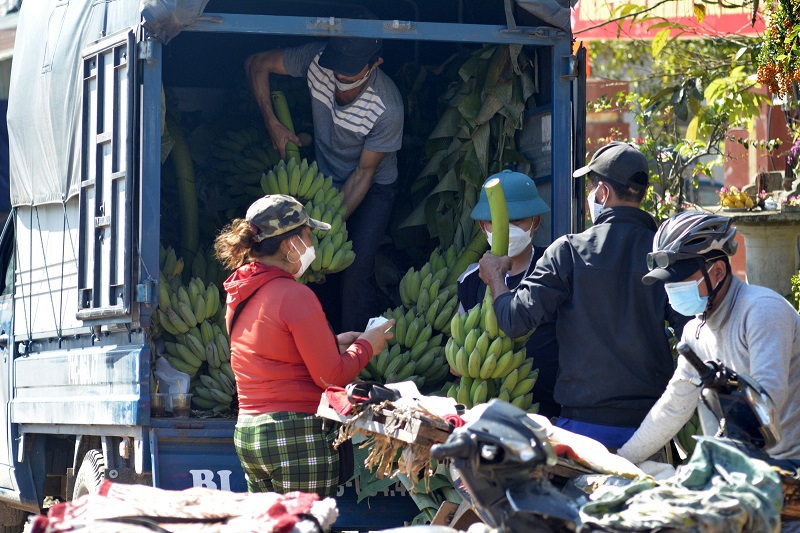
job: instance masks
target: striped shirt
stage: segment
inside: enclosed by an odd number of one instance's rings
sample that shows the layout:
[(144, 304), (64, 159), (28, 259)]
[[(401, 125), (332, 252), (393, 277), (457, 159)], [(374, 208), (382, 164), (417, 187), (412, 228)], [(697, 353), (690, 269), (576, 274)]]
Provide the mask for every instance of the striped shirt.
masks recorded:
[(402, 141), (404, 110), (401, 96), (397, 88), (390, 78), (377, 68), (366, 82), (366, 87), (353, 102), (340, 106), (335, 99), (335, 80), (333, 71), (321, 67), (318, 62), (325, 43), (313, 42), (284, 50), (284, 66), (289, 75), (296, 77), (306, 77), (312, 100), (312, 110), (314, 126), (315, 154), (320, 170), (326, 175), (332, 176), (335, 184), (340, 188), (355, 169), (364, 149), (386, 154), (375, 172), (373, 183), (392, 184), (397, 178), (397, 164), (396, 151), (400, 149)]

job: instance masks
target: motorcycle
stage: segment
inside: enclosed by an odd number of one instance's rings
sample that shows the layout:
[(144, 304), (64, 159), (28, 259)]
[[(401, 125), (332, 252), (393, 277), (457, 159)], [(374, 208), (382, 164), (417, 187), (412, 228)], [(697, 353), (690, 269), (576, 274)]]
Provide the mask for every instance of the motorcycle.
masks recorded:
[(477, 419), (454, 431), (445, 443), (431, 447), (431, 457), (438, 461), (449, 460), (454, 485), (464, 498), (471, 504), (482, 521), (498, 533), (526, 531), (536, 532), (575, 531), (580, 521), (577, 504), (554, 487), (544, 471), (546, 466), (556, 464), (556, 455), (547, 438), (546, 430), (520, 409), (508, 403), (496, 399), (490, 401)]
[(702, 361), (684, 341), (677, 345), (677, 352), (698, 371), (702, 402), (705, 408), (700, 410), (700, 423), (704, 434), (726, 439), (762, 458), (767, 455), (761, 450), (775, 445), (781, 439), (779, 422), (777, 418), (775, 405), (761, 385), (748, 375), (736, 372), (726, 366), (720, 361)]
[(772, 466), (779, 468), (783, 486), (784, 506), (782, 516), (783, 522), (800, 520), (800, 472), (792, 462), (771, 458), (764, 450), (777, 444), (781, 438), (781, 430), (774, 403), (760, 384), (748, 375), (735, 372), (720, 361), (702, 361), (685, 342), (677, 344), (677, 351), (698, 371), (703, 409), (699, 409), (701, 427), (704, 434), (721, 439), (753, 458), (762, 460)]

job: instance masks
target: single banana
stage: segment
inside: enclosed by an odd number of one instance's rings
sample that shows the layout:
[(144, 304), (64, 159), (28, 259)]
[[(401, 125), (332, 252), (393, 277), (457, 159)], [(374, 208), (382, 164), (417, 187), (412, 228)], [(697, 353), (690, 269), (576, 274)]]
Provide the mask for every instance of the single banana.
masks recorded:
[(470, 377), (477, 378), (480, 376), (480, 371), (483, 361), (480, 353), (477, 349), (473, 349), (469, 356), (468, 361), (467, 371), (466, 375)]
[(190, 306), (182, 301), (179, 301), (177, 307), (178, 313), (183, 320), (190, 328), (196, 326), (198, 322), (196, 317)]
[(433, 331), (431, 324), (425, 324), (423, 317), (419, 317), (415, 320), (419, 323), (419, 331), (414, 341), (414, 345), (422, 344), (426, 347), (429, 340), (431, 339)]
[(475, 391), (472, 396), (473, 406), (478, 404), (485, 403), (487, 399), (488, 389), (488, 385), (486, 381), (481, 381), (475, 389)]
[(190, 328), (189, 324), (186, 323), (177, 312), (171, 308), (166, 311), (169, 321), (174, 328), (180, 333), (186, 333)]
[(474, 350), (481, 333), (479, 329), (473, 329), (468, 331), (467, 335), (464, 342), (464, 347), (466, 352), (470, 353)]
[(491, 378), (497, 364), (497, 357), (493, 354), (489, 354), (484, 360), (480, 368), (479, 373), (479, 378), (486, 380)]
[(233, 383), (235, 389), (236, 378), (235, 380), (235, 375), (229, 362), (222, 362), (220, 366), (220, 370), (230, 379), (231, 383)]
[(506, 377), (503, 381), (501, 386), (501, 390), (506, 390), (511, 396), (511, 392), (515, 389), (519, 377), (518, 369), (513, 369)]
[(276, 172), (278, 183), (278, 192), (281, 194), (289, 194), (289, 180), (288, 175), (286, 169), (283, 165), (278, 165)]
[(186, 363), (192, 367), (196, 369), (201, 366), (203, 361), (195, 355), (191, 349), (184, 345), (180, 343), (176, 343), (175, 346), (178, 356)]
[(210, 342), (205, 345), (205, 352), (206, 360), (211, 368), (219, 368), (221, 363), (218, 355), (216, 345), (212, 342)]
[[(293, 167), (289, 175), (289, 194), (292, 196), (298, 196), (298, 192), (300, 188), (300, 181), (301, 175), (299, 167)], [(294, 159), (291, 160), (294, 161)]]
[(504, 378), (511, 370), (513, 361), (514, 361), (513, 353), (510, 349), (509, 351), (501, 355), (498, 360), (494, 371), (491, 376), (493, 378)]
[(420, 328), (421, 321), (416, 318), (415, 317), (408, 326), (405, 336), (405, 340), (404, 344), (407, 348), (411, 348), (415, 344)]
[(467, 317), (464, 326), (464, 331), (468, 333), (476, 328), (478, 324), (481, 314), (481, 309), (482, 305), (479, 303), (468, 312)]
[(485, 305), (486, 309), (485, 324), (484, 328), (488, 333), (491, 338), (495, 338), (499, 336), (499, 328), (496, 315), (493, 308), (493, 305)]
[(450, 328), (451, 338), (455, 341), (458, 346), (464, 346), (466, 334), (463, 328), (463, 323), (461, 315), (456, 312), (451, 319)]
[(191, 350), (191, 351), (201, 363), (206, 360), (206, 352), (201, 340), (189, 331), (184, 337), (184, 345)]
[(218, 310), (220, 302), (219, 290), (213, 282), (212, 282), (207, 285), (204, 300), (206, 305), (205, 316), (208, 320), (215, 316)]
[(160, 309), (158, 309), (157, 314), (159, 322), (164, 329), (173, 335), (177, 335), (181, 333), (172, 323), (167, 313)]
[(468, 376), (469, 358), (469, 354), (467, 354), (463, 347), (459, 347), (456, 353), (455, 358), (456, 364), (455, 369), (460, 375), (464, 376)]

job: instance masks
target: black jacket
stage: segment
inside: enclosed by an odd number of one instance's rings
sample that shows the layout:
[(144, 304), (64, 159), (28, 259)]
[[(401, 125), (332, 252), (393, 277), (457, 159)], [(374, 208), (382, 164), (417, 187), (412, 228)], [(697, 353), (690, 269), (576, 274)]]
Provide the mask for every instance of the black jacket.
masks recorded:
[(603, 212), (592, 227), (582, 233), (563, 236), (549, 246), (531, 274), (513, 292), (496, 298), (495, 309), (500, 327), (510, 336), (519, 337), (539, 324), (555, 319), (559, 351), (559, 373), (555, 388), (555, 400), (562, 405), (562, 417), (592, 423), (626, 427), (637, 427), (664, 390), (674, 368), (664, 321), (671, 323), (679, 338), (683, 325), (690, 319), (672, 311), (662, 283), (645, 286), (640, 279), (647, 272), (646, 254), (651, 251), (656, 225), (651, 216), (640, 209), (629, 207), (613, 207)]

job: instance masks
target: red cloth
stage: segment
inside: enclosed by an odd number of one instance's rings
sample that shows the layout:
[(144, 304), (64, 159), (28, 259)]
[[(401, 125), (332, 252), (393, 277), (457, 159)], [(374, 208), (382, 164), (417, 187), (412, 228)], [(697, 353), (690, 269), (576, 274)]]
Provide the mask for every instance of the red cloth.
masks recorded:
[(250, 414), (291, 411), (315, 414), (321, 395), (328, 385), (344, 386), (355, 378), (372, 356), (372, 348), (367, 341), (358, 340), (341, 355), (317, 296), (307, 287), (299, 283), (287, 272), (279, 268), (258, 263), (250, 263), (239, 268), (223, 283), (227, 294), (227, 322), (231, 318), (238, 304), (251, 295), (238, 317), (231, 334), (231, 364), (236, 377), (240, 412)]
[[(352, 411), (353, 405), (348, 397), (345, 389), (341, 387), (326, 387), (325, 393), (329, 406), (343, 416), (349, 415)], [(352, 400), (359, 402), (366, 402), (370, 399), (365, 397), (354, 395)]]
[(444, 416), (444, 420), (450, 424), (457, 428), (464, 426), (465, 422), (459, 415), (455, 414), (448, 414)]
[[(333, 523), (336, 514), (325, 508), (314, 510), (314, 505), (320, 498), (315, 494), (292, 492), (287, 494), (267, 493), (248, 494), (201, 488), (194, 488), (181, 491), (169, 491), (146, 486), (121, 484), (103, 481), (97, 494), (89, 494), (75, 500), (55, 505), (49, 509), (47, 516), (38, 515), (32, 525), (32, 533), (54, 533), (68, 531), (91, 531), (111, 533), (126, 529), (125, 524), (113, 520), (122, 517), (145, 517), (171, 531), (180, 532), (206, 532), (210, 533), (239, 532), (287, 533), (293, 530), (303, 515), (313, 514), (320, 522)], [(174, 518), (184, 518), (185, 522), (171, 523)]]

